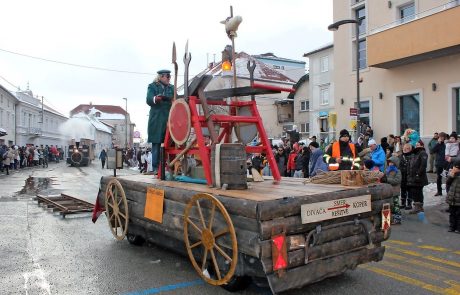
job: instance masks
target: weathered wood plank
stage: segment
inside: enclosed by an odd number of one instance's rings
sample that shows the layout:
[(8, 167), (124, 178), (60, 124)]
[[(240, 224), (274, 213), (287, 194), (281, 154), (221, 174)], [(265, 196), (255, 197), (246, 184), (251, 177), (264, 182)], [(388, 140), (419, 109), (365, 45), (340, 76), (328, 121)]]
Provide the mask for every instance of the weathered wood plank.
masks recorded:
[[(259, 228), (257, 220), (239, 215), (229, 214), (230, 217), (235, 228), (256, 232), (258, 232)], [(145, 197), (146, 193), (137, 191), (126, 191), (127, 198), (133, 206), (141, 206), (138, 210), (139, 217), (143, 217), (143, 213), (142, 209), (145, 205)], [(169, 199), (164, 199), (164, 213), (169, 214), (184, 215), (186, 206), (186, 204), (181, 202), (177, 202), (173, 200)], [(203, 212), (206, 216), (210, 216), (209, 202), (200, 202)], [(223, 218), (221, 214), (217, 214), (216, 217), (219, 220), (223, 222)], [(194, 209), (191, 213), (195, 213)]]
[[(334, 254), (360, 248), (368, 245), (368, 239), (366, 235), (362, 234), (358, 235), (355, 235), (309, 248), (308, 253), (308, 257), (310, 261), (321, 259), (324, 257), (329, 257)], [(297, 267), (305, 264), (305, 249), (298, 249), (288, 253), (288, 269)], [(262, 258), (261, 260), (265, 270), (268, 274), (273, 272), (273, 264), (271, 256)], [(382, 232), (376, 232), (370, 235), (374, 244), (380, 244), (384, 238)]]
[[(340, 239), (359, 234), (363, 232), (363, 226), (359, 225), (346, 225), (335, 228), (329, 229), (323, 231), (318, 235), (315, 236), (319, 239), (315, 242), (318, 244), (321, 244)], [(268, 239), (259, 241), (260, 247), (260, 257), (263, 258), (267, 257), (271, 257), (272, 253), (272, 246), (271, 242), (270, 237)], [(314, 230), (316, 227), (312, 227), (309, 231), (302, 231), (302, 234), (294, 235), (288, 235), (287, 238), (292, 237), (293, 240), (297, 240), (301, 245), (303, 240), (303, 245), (305, 245), (305, 240), (306, 236), (310, 230)], [(378, 231), (370, 236), (377, 240), (373, 240), (373, 243), (379, 243), (383, 241), (383, 233)], [(296, 248), (290, 246), (288, 242), (288, 249), (295, 250)], [(371, 222), (368, 218), (367, 222)], [(326, 226), (324, 223), (322, 226)]]
[[(160, 181), (150, 183), (146, 182), (137, 182), (122, 178), (117, 178), (122, 185), (127, 195), (131, 195), (131, 192), (140, 192), (144, 194), (143, 198), (145, 199), (145, 194), (148, 187), (154, 187), (165, 191), (165, 199), (167, 199), (187, 204), (194, 195), (201, 192), (200, 190), (195, 190), (197, 185), (187, 188), (180, 188), (167, 186), (163, 186), (163, 182), (158, 182)], [(218, 193), (210, 193), (213, 195), (221, 202), (229, 213), (255, 219), (257, 214), (257, 206), (258, 202), (251, 200), (241, 199), (224, 196), (219, 194), (228, 191), (220, 190), (213, 190)], [(103, 190), (105, 191), (107, 184), (113, 177), (105, 177), (101, 180)], [(131, 198), (135, 198), (134, 194)], [(238, 191), (231, 191), (234, 192), (242, 192)], [(203, 184), (202, 187), (206, 187)], [(198, 188), (202, 186), (198, 186)]]
[(275, 273), (270, 274), (267, 276), (273, 293), (280, 293), (289, 290), (299, 288), (305, 285), (325, 279), (325, 278), (338, 275), (347, 269), (353, 269), (360, 264), (371, 261), (378, 261), (382, 259), (384, 251), (383, 247), (378, 248), (368, 249), (363, 249), (343, 255), (332, 257), (328, 259), (314, 261), (306, 265), (291, 269), (287, 271), (284, 276), (280, 277)]
[(272, 228), (281, 228), (285, 227), (288, 235), (299, 233), (305, 233), (316, 228), (316, 226), (320, 224), (324, 226), (336, 223), (353, 220), (356, 218), (360, 219), (364, 219), (377, 214), (381, 211), (384, 203), (388, 203), (388, 200), (382, 200), (380, 201), (373, 201), (371, 205), (372, 211), (359, 214), (336, 218), (336, 219), (327, 220), (320, 222), (310, 223), (306, 224), (302, 224), (300, 209), (299, 210), (299, 215), (295, 215), (282, 218), (277, 218), (270, 220), (260, 222), (260, 236), (263, 241), (270, 238), (272, 234)]
[[(163, 215), (163, 223), (161, 224), (144, 218), (139, 215), (139, 210), (140, 206), (129, 206), (130, 219), (131, 223), (145, 227), (147, 230), (156, 231), (184, 242), (184, 218), (182, 215), (166, 214)], [(238, 251), (254, 257), (259, 257), (260, 251), (259, 241), (257, 233), (241, 229), (235, 228), (238, 248)], [(228, 234), (219, 239), (218, 243), (224, 247), (231, 249), (231, 241)], [(189, 232), (197, 241), (199, 238), (198, 233), (189, 226)], [(220, 224), (216, 219), (216, 225), (215, 229), (225, 229), (227, 225)], [(200, 221), (197, 219), (192, 219), (193, 222), (198, 225)]]
[(283, 199), (259, 202), (258, 219), (262, 221), (273, 219), (281, 217), (286, 217), (300, 214), (301, 205), (338, 199), (358, 196), (362, 195), (371, 194), (372, 201), (374, 201), (391, 198), (392, 194), (391, 186), (386, 184), (381, 184), (373, 186), (365, 187), (348, 190), (344, 190), (325, 193), (313, 195), (292, 197), (285, 197)]

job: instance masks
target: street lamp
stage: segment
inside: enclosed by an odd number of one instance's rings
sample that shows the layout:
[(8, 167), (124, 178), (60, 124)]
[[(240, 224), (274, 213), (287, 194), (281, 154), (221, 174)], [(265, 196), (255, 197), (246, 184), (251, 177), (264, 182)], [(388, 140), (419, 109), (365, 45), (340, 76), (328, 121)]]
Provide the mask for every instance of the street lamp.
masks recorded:
[(126, 103), (125, 106), (125, 113), (126, 111), (125, 118), (125, 127), (126, 131), (125, 144), (125, 148), (127, 151), (128, 145), (128, 120), (127, 115), (128, 117), (127, 102), (127, 98), (123, 98), (123, 101), (124, 99)]
[(356, 132), (357, 130), (356, 138), (360, 137), (359, 136), (358, 131), (359, 133), (360, 125), (360, 77), (359, 54), (359, 26), (361, 22), (360, 20), (351, 19), (347, 19), (345, 20), (341, 20), (334, 23), (328, 26), (328, 30), (331, 31), (337, 31), (340, 26), (344, 24), (353, 23), (355, 24), (356, 36), (356, 85), (357, 99), (356, 97), (358, 111), (357, 112), (357, 123)]

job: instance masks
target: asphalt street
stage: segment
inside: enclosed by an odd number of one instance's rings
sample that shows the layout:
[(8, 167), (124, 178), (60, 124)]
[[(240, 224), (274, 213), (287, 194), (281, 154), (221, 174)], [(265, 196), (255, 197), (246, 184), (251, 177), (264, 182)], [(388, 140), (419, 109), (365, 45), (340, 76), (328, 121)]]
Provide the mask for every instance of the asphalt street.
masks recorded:
[[(43, 208), (32, 198), (38, 193), (47, 195), (63, 193), (94, 203), (101, 175), (111, 175), (114, 171), (101, 169), (98, 161), (89, 167), (75, 168), (62, 163), (52, 163), (47, 169), (39, 168), (29, 169), (13, 172), (10, 176), (0, 175), (0, 294), (170, 294), (230, 294), (221, 288), (208, 285), (199, 280), (197, 275), (187, 258), (152, 245), (138, 247), (130, 245), (126, 240), (116, 242), (111, 233), (104, 215), (93, 225), (91, 215), (87, 213), (64, 217)], [(443, 212), (443, 204), (427, 208), (424, 216), (404, 215), (403, 224), (392, 228), (391, 239), (385, 243), (386, 250), (383, 262), (366, 264), (344, 274), (284, 294), (460, 294), (460, 235), (447, 232), (447, 213)], [(269, 289), (253, 285), (239, 294), (271, 294)], [(135, 170), (118, 170), (119, 175), (139, 173)]]

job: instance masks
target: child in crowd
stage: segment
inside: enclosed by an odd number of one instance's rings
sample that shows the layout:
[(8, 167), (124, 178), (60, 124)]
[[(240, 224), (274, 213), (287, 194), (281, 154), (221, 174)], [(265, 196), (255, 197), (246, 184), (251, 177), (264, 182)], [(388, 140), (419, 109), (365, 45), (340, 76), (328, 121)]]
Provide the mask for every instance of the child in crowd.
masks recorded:
[(400, 170), (398, 169), (400, 161), (397, 156), (391, 156), (388, 162), (388, 166), (385, 171), (385, 176), (382, 181), (388, 183), (393, 186), (393, 196), (392, 217), (392, 224), (401, 224), (401, 214), (399, 202), (400, 188), (402, 176)]
[(448, 180), (447, 178), (446, 184), (449, 184), (450, 189), (447, 195), (447, 199), (446, 200), (449, 206), (449, 210), (450, 214), (449, 219), (449, 232), (460, 233), (460, 159), (456, 159), (453, 163), (452, 169), (450, 170)]

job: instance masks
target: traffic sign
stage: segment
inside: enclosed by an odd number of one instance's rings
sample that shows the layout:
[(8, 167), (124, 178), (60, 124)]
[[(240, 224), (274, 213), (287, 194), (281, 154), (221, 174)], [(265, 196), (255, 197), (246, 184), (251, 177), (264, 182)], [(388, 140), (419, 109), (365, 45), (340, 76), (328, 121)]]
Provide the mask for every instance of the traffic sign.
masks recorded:
[(361, 196), (341, 199), (322, 202), (310, 204), (301, 205), (301, 216), (303, 224), (321, 221), (346, 216), (367, 212), (371, 211), (371, 195), (365, 195)]
[(355, 117), (357, 117), (359, 113), (359, 112), (358, 108), (350, 108), (350, 116)]

